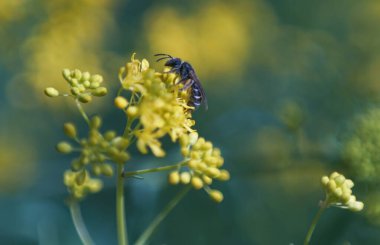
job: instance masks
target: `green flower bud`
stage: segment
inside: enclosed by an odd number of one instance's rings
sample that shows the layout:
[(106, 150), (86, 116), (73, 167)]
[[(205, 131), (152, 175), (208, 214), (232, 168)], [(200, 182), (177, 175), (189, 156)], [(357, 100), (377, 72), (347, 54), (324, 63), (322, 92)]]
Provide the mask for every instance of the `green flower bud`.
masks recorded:
[(94, 82), (101, 83), (103, 82), (103, 77), (100, 75), (96, 74), (92, 76), (91, 77), (90, 82)]
[(73, 71), (72, 77), (73, 75), (73, 79), (74, 78), (78, 80), (80, 80), (82, 76), (82, 72), (80, 70), (76, 69)]
[(69, 143), (65, 142), (62, 142), (58, 143), (56, 147), (57, 151), (64, 154), (68, 154), (72, 152), (72, 147)]
[(130, 159), (130, 155), (126, 152), (121, 152), (117, 154), (114, 157), (115, 162), (119, 163), (123, 163), (129, 160)]
[(98, 97), (106, 95), (108, 92), (107, 88), (105, 87), (99, 87), (95, 89), (92, 93), (94, 96), (98, 96)]
[(90, 88), (91, 84), (88, 80), (87, 80), (83, 82), (83, 86), (86, 88)]
[(81, 93), (79, 89), (80, 88), (74, 87), (73, 86), (70, 90), (71, 94), (75, 96), (79, 95)]
[(52, 87), (49, 87), (44, 90), (45, 95), (47, 95), (49, 97), (55, 97), (59, 96), (59, 91), (56, 89)]
[(98, 176), (102, 173), (102, 169), (100, 165), (98, 164), (93, 164), (92, 167), (92, 172), (97, 176)]
[(83, 72), (82, 75), (82, 81), (84, 81), (89, 80), (91, 76), (89, 72), (85, 71), (87, 72)]
[(116, 132), (114, 131), (108, 131), (104, 134), (104, 138), (108, 141), (110, 141), (116, 137)]
[(77, 133), (75, 125), (72, 123), (65, 123), (64, 126), (64, 132), (67, 136), (71, 138), (75, 138), (77, 135)]
[(65, 80), (69, 82), (71, 79), (71, 71), (68, 69), (64, 69), (62, 72), (62, 74)]
[(99, 87), (100, 85), (100, 83), (98, 82), (90, 82), (90, 87), (91, 89), (95, 89)]
[(129, 143), (129, 140), (122, 137), (118, 137), (114, 139), (113, 142), (113, 143), (118, 149), (123, 150), (127, 147), (128, 147)]
[(328, 177), (327, 176), (323, 176), (321, 179), (321, 183), (325, 186), (327, 186), (327, 185), (329, 182), (330, 181)]
[(96, 129), (100, 128), (102, 123), (102, 121), (101, 117), (97, 116), (94, 116), (91, 120), (91, 128)]
[(92, 98), (91, 95), (87, 94), (81, 94), (78, 96), (78, 100), (83, 103), (86, 103), (91, 102)]
[(102, 164), (101, 166), (101, 170), (103, 174), (104, 175), (109, 177), (113, 176), (114, 172), (114, 171), (111, 165), (109, 164)]

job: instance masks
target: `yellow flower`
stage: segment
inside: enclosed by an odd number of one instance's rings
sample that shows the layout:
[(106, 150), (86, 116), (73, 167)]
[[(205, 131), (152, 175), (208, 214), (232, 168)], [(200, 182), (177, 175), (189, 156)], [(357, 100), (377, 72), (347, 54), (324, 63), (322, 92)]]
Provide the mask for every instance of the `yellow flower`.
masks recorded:
[(149, 63), (144, 58), (142, 62), (134, 58), (134, 54), (130, 62), (120, 69), (119, 78), (123, 88), (128, 91), (131, 97), (128, 101), (128, 108), (126, 109), (128, 120), (139, 120), (138, 127), (131, 131), (137, 138), (137, 146), (141, 153), (146, 154), (149, 148), (155, 156), (160, 157), (164, 156), (165, 152), (161, 147), (160, 139), (168, 134), (174, 143), (182, 135), (194, 131), (191, 127), (195, 124), (191, 117), (191, 111), (189, 106), (187, 106), (187, 100), (186, 93), (180, 93), (177, 85), (175, 85), (176, 76), (172, 74), (159, 73), (149, 67)]

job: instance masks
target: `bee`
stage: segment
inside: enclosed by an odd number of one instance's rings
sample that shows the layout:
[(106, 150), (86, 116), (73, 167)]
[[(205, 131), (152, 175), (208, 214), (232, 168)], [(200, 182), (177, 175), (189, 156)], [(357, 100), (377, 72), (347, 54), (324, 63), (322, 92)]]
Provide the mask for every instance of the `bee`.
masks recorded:
[(198, 77), (195, 72), (194, 68), (187, 62), (183, 61), (179, 58), (172, 57), (171, 55), (165, 54), (155, 54), (155, 56), (162, 56), (156, 60), (158, 62), (162, 60), (168, 59), (164, 65), (172, 68), (166, 73), (174, 73), (180, 76), (180, 80), (175, 84), (183, 84), (181, 91), (189, 89), (191, 90), (188, 105), (193, 107), (196, 109), (203, 103), (207, 111), (208, 107), (207, 100), (205, 93)]

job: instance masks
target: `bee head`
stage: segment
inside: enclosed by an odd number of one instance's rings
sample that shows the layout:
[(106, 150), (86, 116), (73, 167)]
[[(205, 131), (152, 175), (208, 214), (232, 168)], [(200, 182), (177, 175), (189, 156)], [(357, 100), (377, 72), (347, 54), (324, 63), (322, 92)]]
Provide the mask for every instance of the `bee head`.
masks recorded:
[(165, 64), (165, 66), (174, 67), (172, 68), (178, 67), (180, 66), (182, 62), (181, 59), (177, 58), (172, 58), (168, 60)]

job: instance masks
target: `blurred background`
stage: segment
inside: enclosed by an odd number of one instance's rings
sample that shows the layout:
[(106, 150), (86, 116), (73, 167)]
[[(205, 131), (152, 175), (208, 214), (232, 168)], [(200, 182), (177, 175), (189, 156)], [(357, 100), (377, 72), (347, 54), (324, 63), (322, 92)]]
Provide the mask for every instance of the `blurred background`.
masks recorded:
[[(0, 8), (0, 244), (80, 244), (64, 201), (67, 194), (62, 182), (63, 171), (69, 167), (71, 157), (63, 157), (54, 151), (54, 144), (63, 139), (62, 124), (68, 120), (82, 126), (80, 133), (85, 134), (85, 126), (72, 101), (61, 98), (49, 99), (42, 92), (48, 85), (65, 91), (66, 85), (61, 76), (62, 68), (78, 69), (103, 75), (111, 92), (85, 108), (90, 114), (97, 113), (104, 117), (106, 129), (122, 130), (124, 116), (112, 106), (113, 95), (118, 85), (117, 73), (135, 51), (139, 59), (146, 57), (154, 68), (161, 69), (162, 65), (153, 62), (153, 53), (168, 53), (188, 61), (194, 66), (207, 93), (209, 110), (199, 109), (195, 114), (198, 132), (222, 150), (226, 167), (231, 173), (231, 181), (215, 185), (226, 195), (222, 204), (214, 204), (203, 191), (192, 191), (167, 218), (152, 239), (153, 244), (302, 244), (308, 227), (324, 194), (320, 185), (321, 176), (337, 170), (356, 182), (354, 193), (366, 204), (363, 212), (353, 213), (338, 209), (328, 209), (321, 218), (311, 244), (380, 244), (380, 29), (380, 2), (376, 0), (334, 0), (326, 2), (314, 0), (252, 0), (220, 1), (86, 0), (1, 0)], [(126, 184), (126, 209), (130, 240), (134, 241), (154, 217), (180, 188), (166, 184), (166, 173), (150, 174), (143, 180), (131, 179)], [(82, 204), (83, 216), (97, 244), (116, 244), (114, 187), (111, 180), (101, 193), (88, 197)], [(162, 160), (135, 155), (132, 161), (141, 162), (141, 168), (157, 166)], [(180, 157), (176, 146), (168, 144), (164, 147), (168, 153), (168, 163)]]

